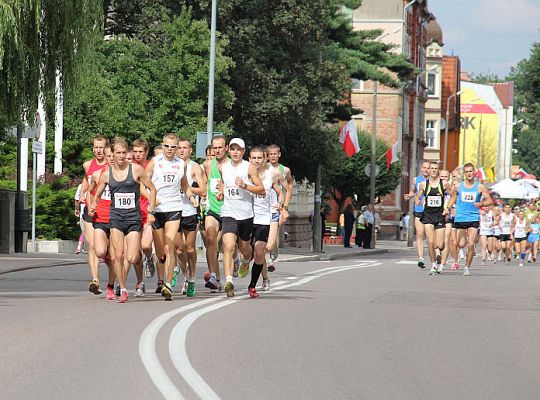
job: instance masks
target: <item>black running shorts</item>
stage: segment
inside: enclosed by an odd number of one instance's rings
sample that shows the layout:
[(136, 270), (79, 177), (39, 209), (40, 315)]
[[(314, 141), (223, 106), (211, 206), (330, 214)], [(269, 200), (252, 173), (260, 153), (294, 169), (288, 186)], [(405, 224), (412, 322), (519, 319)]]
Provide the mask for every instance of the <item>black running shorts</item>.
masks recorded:
[(198, 222), (198, 215), (194, 214), (196, 215), (186, 216), (188, 217), (182, 217), (181, 220), (179, 231), (184, 232), (191, 232), (196, 231)]
[(453, 227), (453, 228), (458, 229), (460, 229), (479, 228), (479, 221), (461, 222), (455, 222), (454, 220)]
[(105, 223), (97, 222), (93, 222), (94, 231), (95, 230), (101, 230), (105, 232), (108, 238), (110, 235), (110, 225)]
[(263, 242), (267, 242), (268, 240), (270, 227), (269, 225), (265, 225), (255, 224), (253, 227), (253, 241), (255, 242), (259, 241)]
[(155, 217), (155, 221), (152, 225), (153, 229), (160, 229), (164, 227), (166, 223), (166, 222), (173, 221), (177, 221), (181, 219), (181, 211), (172, 211), (170, 212), (156, 212), (154, 216)]
[(142, 228), (142, 226), (141, 221), (125, 220), (117, 220), (111, 219), (110, 222), (110, 228), (112, 229), (116, 229), (120, 231), (125, 235), (127, 235), (132, 232), (140, 232)]
[(421, 223), (425, 225), (429, 224), (434, 226), (436, 230), (437, 229), (440, 229), (445, 228), (445, 216), (442, 215), (442, 213), (432, 213), (424, 212), (420, 220)]
[(253, 232), (253, 218), (249, 218), (244, 220), (237, 220), (231, 217), (222, 217), (222, 234), (233, 233), (239, 237), (243, 241), (249, 241)]

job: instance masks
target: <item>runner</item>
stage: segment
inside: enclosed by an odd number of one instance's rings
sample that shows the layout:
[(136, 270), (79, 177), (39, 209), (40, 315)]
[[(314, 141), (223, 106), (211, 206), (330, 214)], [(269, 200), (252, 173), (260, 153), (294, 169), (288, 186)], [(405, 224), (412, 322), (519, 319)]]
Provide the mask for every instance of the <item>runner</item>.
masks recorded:
[(501, 233), (501, 210), (499, 206), (494, 206), (492, 207), (494, 221), (493, 222), (494, 247), (493, 263), (495, 264), (503, 259), (501, 255), (502, 251), (500, 239)]
[(221, 211), (223, 251), (223, 265), (226, 282), (224, 289), (228, 297), (234, 297), (233, 269), (234, 265), (234, 255), (237, 239), (239, 239), (238, 247), (243, 258), (241, 264), (248, 264), (252, 255), (251, 238), (253, 230), (253, 195), (265, 195), (265, 190), (256, 167), (243, 159), (245, 152), (245, 142), (239, 138), (233, 138), (229, 145), (229, 154), (231, 161), (221, 166), (222, 183), (220, 188), (224, 199)]
[(415, 205), (419, 206), (422, 200), (424, 204), (421, 222), (424, 226), (424, 230), (427, 236), (428, 242), (428, 250), (432, 264), (429, 274), (443, 273), (442, 259), (441, 255), (445, 245), (445, 233), (446, 217), (448, 211), (444, 203), (444, 194), (450, 192), (451, 188), (448, 182), (445, 183), (439, 176), (439, 167), (437, 162), (431, 162), (429, 165), (429, 178), (419, 184), (417, 192), (415, 196)]
[[(92, 216), (94, 231), (94, 239), (95, 253), (97, 257), (103, 259), (108, 268), (109, 274), (106, 295), (107, 300), (115, 300), (115, 296), (114, 285), (116, 278), (113, 261), (114, 254), (109, 240), (110, 236), (110, 210), (111, 198), (109, 188), (107, 184), (97, 204)], [(97, 186), (101, 176), (107, 169), (105, 168), (94, 172), (87, 192), (87, 203), (91, 204), (92, 198), (95, 194), (97, 190)], [(112, 148), (109, 143), (104, 151), (108, 167), (114, 166), (114, 160)]]
[(503, 208), (503, 212), (500, 217), (500, 221), (501, 233), (500, 237), (501, 247), (504, 253), (504, 258), (506, 263), (509, 263), (511, 261), (511, 257), (512, 237), (511, 230), (514, 223), (515, 217), (513, 213), (511, 213), (511, 208), (509, 204), (505, 204)]
[(203, 168), (207, 177), (207, 206), (204, 218), (206, 245), (207, 262), (211, 275), (205, 286), (213, 291), (221, 290), (218, 256), (218, 235), (222, 227), (221, 212), (223, 204), (223, 198), (220, 192), (221, 173), (220, 168), (231, 161), (227, 156), (228, 146), (226, 138), (221, 135), (215, 135), (212, 140), (212, 145), (213, 157), (206, 160), (203, 164)]
[[(423, 196), (420, 199), (420, 204), (414, 206), (414, 210), (413, 214), (414, 218), (414, 225), (416, 233), (416, 245), (418, 257), (418, 268), (425, 268), (425, 261), (423, 256), (424, 252), (424, 234), (425, 236), (424, 224), (421, 223), (421, 219), (423, 211)], [(415, 177), (415, 183), (411, 187), (410, 192), (404, 195), (405, 200), (408, 201), (414, 198), (420, 184), (429, 178), (429, 169), (430, 163), (427, 161), (423, 161), (421, 167), (421, 175)]]
[[(153, 242), (152, 227), (150, 223), (148, 223), (148, 198), (141, 196), (140, 202), (142, 217), (142, 223), (143, 227), (141, 241), (141, 245), (144, 256), (142, 262), (145, 275), (148, 278), (152, 278), (155, 273), (155, 266), (152, 254), (152, 246)], [(147, 141), (144, 139), (137, 139), (132, 143), (134, 162), (141, 166), (145, 171), (150, 161), (147, 159), (149, 151), (149, 147)], [(158, 272), (158, 280), (163, 278), (163, 271), (161, 271), (161, 276)], [(142, 283), (142, 284), (144, 288), (144, 283)]]
[[(198, 211), (182, 190), (182, 199), (183, 203), (182, 214), (180, 225), (180, 229), (176, 236), (180, 251), (180, 260), (183, 264), (183, 269), (188, 271), (186, 276), (187, 282), (186, 293), (188, 297), (195, 297), (195, 275), (197, 259), (196, 243), (196, 239), (198, 224)], [(190, 159), (192, 152), (192, 147), (189, 139), (179, 139), (178, 156), (183, 160), (186, 166), (186, 175), (187, 183), (193, 193), (197, 196), (206, 195), (207, 182), (201, 167), (195, 162)], [(199, 199), (197, 198), (197, 204)]]
[(439, 174), (440, 178), (444, 185), (450, 185), (451, 190), (445, 191), (444, 202), (444, 207), (448, 209), (448, 213), (445, 217), (444, 244), (444, 248), (442, 252), (442, 258), (441, 262), (442, 270), (445, 270), (449, 252), (455, 260), (454, 266), (453, 264), (452, 268), (455, 269), (454, 267), (457, 262), (457, 246), (453, 241), (452, 230), (453, 218), (454, 218), (453, 214), (454, 208), (448, 208), (449, 201), (451, 196), (451, 191), (455, 189), (457, 186), (454, 181), (450, 180), (450, 174), (448, 170), (441, 170)]
[(512, 227), (511, 231), (514, 238), (515, 244), (514, 243), (516, 255), (519, 255), (519, 266), (523, 266), (526, 253), (527, 241), (527, 233), (531, 230), (528, 221), (526, 220), (524, 211), (519, 211), (518, 216), (514, 221)]
[(492, 211), (490, 206), (480, 209), (480, 225), (479, 232), (481, 244), (482, 261), (482, 265), (486, 265), (486, 261), (492, 261), (494, 246), (494, 219)]
[[(283, 196), (278, 183), (280, 175), (276, 175), (267, 161), (267, 156), (266, 149), (261, 146), (252, 148), (250, 152), (250, 163), (255, 166), (265, 190), (264, 195), (256, 194), (253, 198), (253, 209), (254, 213), (253, 226), (253, 240), (254, 262), (252, 267), (251, 280), (248, 289), (249, 296), (255, 298), (259, 296), (256, 291), (256, 286), (263, 269), (266, 253), (268, 249), (268, 239), (273, 210), (271, 202), (271, 191), (275, 189), (281, 204), (283, 201)], [(269, 280), (263, 278), (263, 290), (269, 290)]]
[(532, 262), (536, 262), (537, 255), (538, 245), (540, 238), (539, 231), (540, 233), (540, 224), (538, 220), (538, 216), (536, 214), (529, 224), (530, 228), (530, 232), (527, 239), (532, 255)]
[[(279, 162), (281, 155), (280, 147), (276, 144), (272, 144), (267, 147), (269, 162), (276, 173), (279, 173), (282, 177), (280, 184), (283, 190), (285, 190), (285, 198), (282, 204), (280, 204), (280, 208), (275, 208), (273, 212), (272, 221), (270, 228), (269, 239), (269, 243), (274, 243), (273, 247), (270, 251), (270, 262), (267, 267), (268, 271), (273, 272), (275, 269), (279, 252), (279, 241), (280, 237), (279, 232), (280, 228), (287, 221), (289, 216), (288, 209), (293, 194), (294, 180), (290, 169)], [(279, 204), (277, 194), (272, 190), (272, 204), (274, 205)]]
[[(99, 258), (95, 255), (94, 236), (94, 231), (92, 219), (88, 212), (88, 203), (83, 214), (84, 228), (84, 235), (88, 244), (88, 264), (91, 277), (91, 281), (88, 287), (89, 291), (97, 295), (102, 293), (99, 283)], [(93, 173), (107, 167), (107, 162), (105, 158), (104, 150), (108, 143), (108, 139), (102, 135), (98, 135), (93, 138), (93, 152), (94, 156), (92, 160), (86, 161), (83, 165), (86, 179), (83, 180), (82, 184), (81, 193), (84, 195), (87, 191), (88, 187), (91, 182)]]
[(155, 220), (153, 224), (153, 236), (156, 253), (161, 263), (165, 265), (163, 280), (159, 280), (156, 292), (161, 293), (167, 302), (172, 300), (172, 291), (171, 282), (173, 278), (176, 261), (176, 255), (174, 241), (180, 226), (183, 204), (181, 196), (181, 189), (183, 189), (194, 206), (198, 206), (195, 197), (188, 186), (185, 177), (185, 162), (175, 155), (178, 144), (178, 137), (173, 133), (169, 133), (164, 136), (162, 145), (164, 150), (163, 154), (152, 159), (146, 170), (156, 188), (158, 204), (155, 209)]
[[(126, 157), (128, 150), (128, 143), (123, 138), (115, 138), (113, 143), (114, 165), (105, 170), (100, 179), (97, 191), (92, 200), (91, 211), (95, 211), (97, 198), (101, 197), (108, 183), (111, 195), (110, 219), (111, 239), (113, 249), (115, 271), (120, 287), (120, 294), (119, 303), (125, 303), (128, 298), (128, 294), (125, 283), (127, 272), (124, 267), (124, 257), (129, 266), (136, 263), (141, 255), (140, 238), (141, 222), (142, 218), (140, 208), (140, 186), (141, 182), (150, 192), (150, 197), (148, 209), (149, 214), (148, 218), (151, 223), (154, 219), (153, 214), (156, 198), (156, 189), (141, 166), (128, 163)], [(124, 255), (124, 245), (126, 249)]]
[[(537, 216), (538, 214), (537, 208), (534, 201), (530, 201), (527, 206), (524, 210), (525, 218), (529, 224), (532, 222), (533, 218)], [(532, 251), (531, 253), (532, 246), (530, 246), (528, 241), (527, 240), (528, 245), (527, 246), (527, 260), (530, 264), (532, 257)]]
[(473, 259), (475, 242), (478, 235), (479, 219), (479, 208), (488, 206), (492, 204), (492, 200), (487, 190), (486, 186), (474, 180), (475, 169), (473, 164), (467, 162), (464, 166), (464, 180), (461, 182), (457, 191), (453, 191), (449, 206), (451, 206), (456, 202), (456, 212), (454, 221), (455, 233), (455, 240), (460, 248), (467, 247), (466, 262), (464, 269), (464, 275), (469, 277), (470, 273), (469, 269)]

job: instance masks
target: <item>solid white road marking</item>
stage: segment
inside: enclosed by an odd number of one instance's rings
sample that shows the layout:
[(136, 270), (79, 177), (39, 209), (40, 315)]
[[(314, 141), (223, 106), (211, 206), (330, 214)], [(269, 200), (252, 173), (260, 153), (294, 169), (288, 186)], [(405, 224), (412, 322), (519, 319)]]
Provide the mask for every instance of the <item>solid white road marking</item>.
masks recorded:
[(288, 277), (285, 279), (290, 280), (294, 280), (298, 279), (298, 277), (292, 276), (293, 277)]
[[(233, 300), (224, 301), (218, 304), (211, 305), (190, 313), (183, 318), (176, 324), (171, 333), (169, 341), (169, 352), (174, 365), (177, 370), (186, 382), (199, 397), (204, 400), (209, 399), (217, 400), (219, 397), (197, 372), (192, 365), (187, 354), (186, 346), (187, 334), (193, 323), (200, 317), (208, 313), (229, 305), (233, 304), (238, 301), (249, 297), (245, 295), (239, 296)], [(280, 290), (303, 285), (323, 276), (349, 270), (373, 267), (381, 264), (379, 263), (373, 263), (357, 266), (351, 266), (328, 268), (316, 275), (307, 276), (297, 281), (277, 287), (273, 290)]]
[(417, 264), (417, 261), (410, 261), (402, 260), (404, 261), (400, 261), (396, 262), (396, 264), (400, 264), (415, 265)]

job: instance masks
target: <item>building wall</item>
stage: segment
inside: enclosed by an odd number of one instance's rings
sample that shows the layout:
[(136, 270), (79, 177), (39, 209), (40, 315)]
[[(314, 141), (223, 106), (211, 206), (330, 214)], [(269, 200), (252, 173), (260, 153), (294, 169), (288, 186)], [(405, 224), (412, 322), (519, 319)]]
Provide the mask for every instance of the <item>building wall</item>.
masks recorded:
[[(460, 81), (461, 71), (461, 66), (459, 57), (455, 56), (443, 56), (442, 75), (441, 115), (448, 127), (448, 141), (447, 164), (447, 169), (452, 170), (456, 168), (459, 164), (459, 137), (460, 133), (459, 126), (460, 114), (459, 97), (453, 97), (450, 101), (449, 114), (447, 119), (447, 110), (448, 98), (452, 95), (458, 93), (461, 89)], [(440, 159), (444, 160), (444, 133), (441, 129), (441, 136)]]
[(443, 59), (442, 54), (443, 48), (438, 42), (432, 42), (427, 49), (427, 56), (428, 54), (426, 69), (435, 68), (427, 74), (425, 78), (424, 84), (429, 90), (430, 82), (430, 74), (433, 78), (433, 94), (428, 93), (428, 99), (425, 105), (425, 116), (424, 125), (427, 145), (424, 151), (424, 159), (432, 161), (440, 161), (441, 127), (441, 110), (442, 88), (442, 73)]

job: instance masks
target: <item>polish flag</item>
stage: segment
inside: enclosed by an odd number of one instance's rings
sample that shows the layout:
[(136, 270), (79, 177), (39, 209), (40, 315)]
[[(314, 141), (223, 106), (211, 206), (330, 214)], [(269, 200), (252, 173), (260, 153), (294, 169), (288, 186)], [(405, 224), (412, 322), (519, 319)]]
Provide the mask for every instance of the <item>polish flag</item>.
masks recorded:
[(386, 160), (387, 168), (389, 169), (393, 163), (398, 161), (399, 160), (398, 155), (398, 142), (395, 142), (389, 149), (386, 154)]
[(340, 136), (339, 140), (347, 156), (350, 157), (359, 152), (360, 148), (358, 140), (358, 136), (356, 126), (354, 120), (350, 120), (347, 124), (342, 127), (339, 132)]
[(483, 166), (482, 168), (476, 170), (475, 174), (473, 175), (476, 177), (478, 177), (479, 181), (484, 182), (486, 181), (486, 175), (484, 171), (484, 170)]

